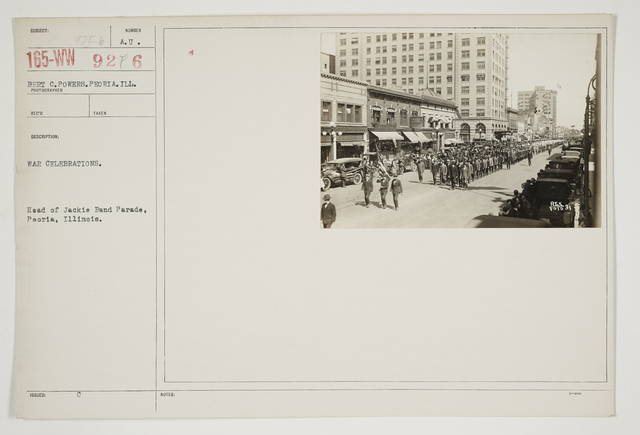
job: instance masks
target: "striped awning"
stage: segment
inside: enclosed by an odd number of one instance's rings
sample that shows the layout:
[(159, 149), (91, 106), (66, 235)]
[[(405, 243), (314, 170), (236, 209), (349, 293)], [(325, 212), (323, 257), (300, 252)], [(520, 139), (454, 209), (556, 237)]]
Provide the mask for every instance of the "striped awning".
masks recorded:
[(376, 136), (379, 140), (404, 140), (404, 139), (398, 132), (388, 131), (382, 132), (378, 132), (372, 131), (371, 133)]
[(418, 143), (421, 141), (416, 132), (404, 131), (402, 132), (411, 143)]

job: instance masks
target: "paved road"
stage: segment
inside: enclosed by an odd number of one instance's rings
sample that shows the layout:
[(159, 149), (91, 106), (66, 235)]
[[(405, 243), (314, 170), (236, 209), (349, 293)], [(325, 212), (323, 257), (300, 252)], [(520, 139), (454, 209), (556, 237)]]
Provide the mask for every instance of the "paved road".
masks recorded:
[[(513, 165), (510, 170), (504, 169), (481, 178), (472, 183), (466, 191), (458, 188), (451, 191), (449, 187), (433, 186), (431, 172), (425, 171), (423, 185), (418, 182), (417, 172), (407, 172), (399, 176), (403, 186), (404, 194), (399, 198), (400, 208), (397, 212), (393, 208), (392, 194), (387, 194), (387, 208), (382, 210), (380, 202), (379, 184), (374, 183), (374, 191), (371, 197), (372, 203), (368, 209), (364, 205), (364, 196), (360, 186), (348, 185), (344, 188), (332, 187), (328, 192), (337, 210), (337, 220), (331, 228), (461, 228), (475, 216), (492, 213), (497, 215), (504, 201), (512, 196), (515, 189), (521, 191), (521, 185), (526, 179), (536, 178), (539, 170), (544, 168), (548, 154), (544, 152), (534, 156), (530, 167), (526, 159)], [(325, 192), (321, 192), (321, 201)]]

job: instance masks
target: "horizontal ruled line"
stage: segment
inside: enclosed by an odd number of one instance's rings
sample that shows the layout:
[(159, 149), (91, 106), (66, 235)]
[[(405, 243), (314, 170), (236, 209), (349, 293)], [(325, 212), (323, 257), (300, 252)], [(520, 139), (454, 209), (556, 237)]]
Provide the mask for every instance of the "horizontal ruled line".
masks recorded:
[(101, 118), (155, 118), (155, 115), (147, 115), (115, 116), (88, 116), (83, 116), (27, 116), (27, 118), (37, 119), (38, 118), (48, 119), (63, 118), (96, 118), (94, 119)]
[[(307, 388), (265, 389), (169, 389), (158, 388), (158, 392), (162, 393), (167, 391), (176, 392), (265, 392), (263, 391), (285, 392), (342, 391), (346, 392), (353, 391), (484, 391), (489, 392), (494, 391), (499, 392), (540, 391), (556, 391), (560, 392), (564, 391), (575, 392), (581, 391), (588, 392), (599, 392), (610, 391), (607, 389), (513, 389), (499, 388), (495, 389), (489, 388), (463, 388), (459, 389), (451, 388), (360, 388), (356, 389), (340, 388), (315, 388), (311, 389)], [(77, 390), (28, 390), (27, 393), (112, 393), (146, 392), (156, 393), (156, 389), (146, 390), (87, 390), (79, 389)]]
[(104, 73), (119, 72), (155, 72), (155, 70), (144, 70), (136, 69), (132, 70), (124, 69), (92, 69), (88, 70), (68, 69), (48, 69), (27, 69), (26, 72), (100, 72)]
[(151, 46), (97, 46), (85, 47), (63, 46), (44, 46), (42, 47), (27, 47), (27, 49), (63, 49), (67, 48), (78, 49), (94, 49), (92, 50), (101, 49), (105, 50), (114, 49), (151, 49), (156, 48)]
[(50, 95), (90, 95), (94, 96), (107, 95), (156, 95), (152, 92), (146, 93), (125, 93), (127, 92), (119, 93), (79, 93), (81, 92), (73, 93), (69, 92), (65, 93), (50, 92), (48, 93), (27, 93), (27, 95), (37, 96)]

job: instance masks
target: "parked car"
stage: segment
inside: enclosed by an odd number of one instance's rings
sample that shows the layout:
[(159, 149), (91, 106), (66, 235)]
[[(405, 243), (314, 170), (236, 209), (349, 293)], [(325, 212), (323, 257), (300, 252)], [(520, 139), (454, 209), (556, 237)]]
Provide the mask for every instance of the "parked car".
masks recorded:
[(334, 160), (321, 164), (322, 179), (324, 186), (324, 191), (328, 190), (332, 185), (341, 183), (340, 172), (338, 168), (339, 165), (344, 165), (347, 172), (347, 181), (357, 185), (361, 183), (363, 178), (362, 175), (362, 158), (342, 158)]
[(573, 200), (573, 192), (571, 183), (565, 179), (555, 178), (539, 178), (536, 182), (536, 195), (533, 206), (534, 210), (534, 218), (541, 219), (548, 219), (553, 226), (571, 226), (573, 221), (575, 210), (571, 204)]
[(575, 179), (576, 175), (576, 171), (571, 169), (547, 169), (541, 170), (538, 174), (538, 178), (554, 178), (563, 179), (571, 182)]

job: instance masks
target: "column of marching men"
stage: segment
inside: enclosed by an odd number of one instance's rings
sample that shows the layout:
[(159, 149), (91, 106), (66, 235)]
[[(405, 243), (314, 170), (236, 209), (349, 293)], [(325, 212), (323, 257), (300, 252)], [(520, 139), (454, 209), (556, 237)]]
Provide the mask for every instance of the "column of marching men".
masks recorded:
[[(466, 191), (470, 184), (486, 176), (503, 169), (510, 169), (512, 165), (527, 159), (529, 166), (534, 155), (551, 149), (554, 145), (550, 143), (537, 144), (531, 143), (503, 144), (494, 142), (478, 146), (464, 143), (441, 152), (424, 155), (415, 152), (410, 156), (414, 161), (419, 182), (423, 183), (423, 172), (430, 172), (435, 186), (439, 186), (453, 190), (458, 188)], [(362, 188), (365, 198), (365, 206), (369, 208), (370, 196), (374, 189), (374, 181), (379, 184), (381, 207), (387, 208), (386, 198), (389, 191), (392, 193), (395, 211), (399, 210), (399, 197), (403, 192), (401, 181), (397, 178), (398, 174), (399, 160), (385, 160), (378, 152), (378, 162), (365, 161), (363, 165), (364, 182)]]

